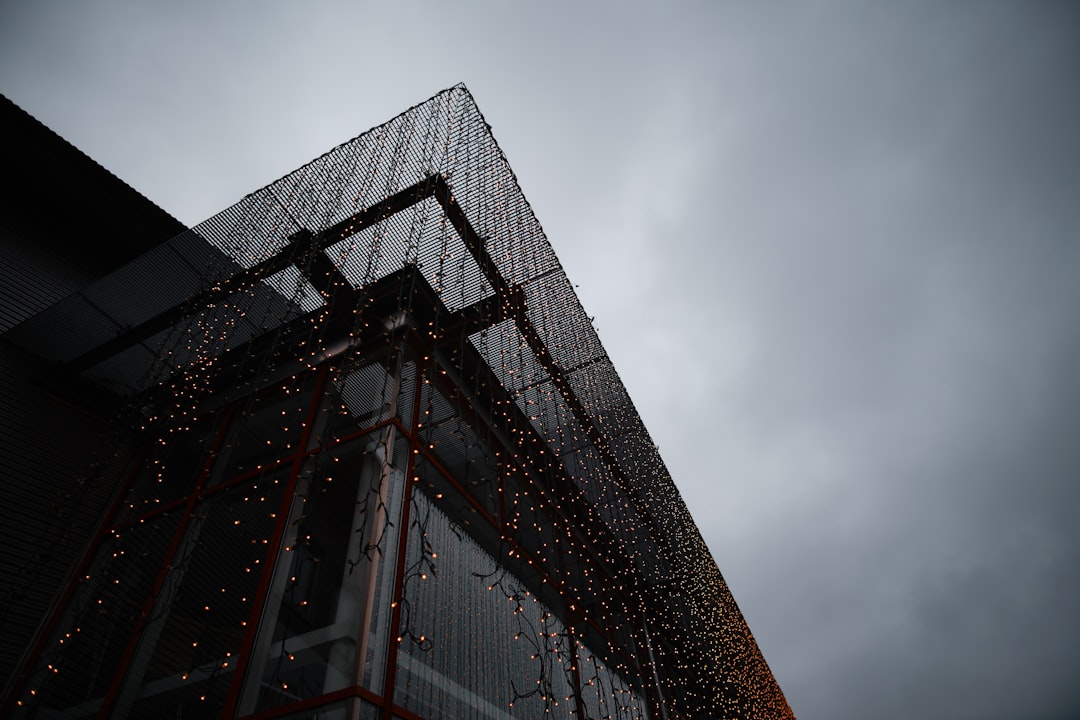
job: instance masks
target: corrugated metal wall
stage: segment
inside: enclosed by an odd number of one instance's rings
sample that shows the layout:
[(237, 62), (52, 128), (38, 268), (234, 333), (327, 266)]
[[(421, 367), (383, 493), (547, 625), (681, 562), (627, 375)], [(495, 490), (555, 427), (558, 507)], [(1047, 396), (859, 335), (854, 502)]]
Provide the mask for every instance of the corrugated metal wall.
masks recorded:
[[(77, 561), (108, 500), (119, 469), (116, 453), (94, 458), (99, 439), (107, 427), (112, 410), (98, 398), (59, 381), (42, 361), (4, 340), (4, 332), (160, 242), (183, 230), (183, 225), (11, 103), (0, 96), (0, 157), (8, 179), (16, 181), (0, 198), (0, 548), (0, 686), (6, 684), (57, 592)], [(95, 459), (106, 467), (90, 482), (80, 482)]]

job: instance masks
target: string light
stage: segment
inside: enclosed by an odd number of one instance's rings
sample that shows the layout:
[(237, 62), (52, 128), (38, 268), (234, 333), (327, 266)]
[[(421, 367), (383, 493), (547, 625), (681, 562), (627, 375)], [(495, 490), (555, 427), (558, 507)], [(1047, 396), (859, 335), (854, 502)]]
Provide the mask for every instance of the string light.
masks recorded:
[[(87, 702), (126, 703), (144, 713), (194, 702), (220, 707), (232, 701), (248, 713), (359, 686), (372, 698), (423, 716), (467, 702), (510, 717), (648, 718), (663, 704), (669, 717), (791, 718), (790, 710), (515, 177), (468, 92), (459, 85), (337, 148), (189, 231), (182, 242), (213, 245), (201, 279), (201, 296), (214, 298), (156, 337), (158, 351), (129, 397), (133, 430), (115, 441), (126, 448), (137, 440), (147, 450), (116, 515), (17, 698), (19, 708), (65, 709)], [(100, 677), (81, 679), (93, 653)]]

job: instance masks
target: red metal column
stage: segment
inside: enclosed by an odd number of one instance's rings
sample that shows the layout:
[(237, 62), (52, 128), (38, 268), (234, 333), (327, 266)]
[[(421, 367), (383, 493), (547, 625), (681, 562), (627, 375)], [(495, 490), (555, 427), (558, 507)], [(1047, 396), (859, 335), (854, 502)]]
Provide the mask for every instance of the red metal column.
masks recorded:
[(574, 686), (574, 697), (577, 714), (580, 720), (585, 720), (586, 716), (582, 694), (582, 685), (580, 667), (580, 658), (578, 650), (578, 643), (576, 635), (571, 627), (568, 631), (570, 641), (572, 654), (571, 659), (572, 664), (571, 667)]
[(328, 366), (324, 364), (319, 369), (301, 439), (297, 446), (289, 478), (284, 489), (284, 494), (277, 515), (277, 523), (263, 563), (263, 570), (252, 602), (252, 614), (248, 621), (240, 647), (236, 655), (236, 667), (223, 706), (221, 716), (223, 720), (234, 717), (263, 611), (271, 580), (272, 570), (285, 533), (289, 512), (300, 475), (328, 376)]
[(404, 477), (403, 504), (401, 514), (393, 592), (393, 599), (386, 658), (385, 678), (383, 696), (383, 720), (392, 720), (393, 713), (397, 658), (400, 641), (401, 606), (403, 599), (403, 587), (408, 541), (412, 489), (414, 484), (415, 462), (420, 452), (419, 423), (422, 388), (427, 382), (424, 376), (423, 368), (417, 365), (409, 442), (410, 450)]

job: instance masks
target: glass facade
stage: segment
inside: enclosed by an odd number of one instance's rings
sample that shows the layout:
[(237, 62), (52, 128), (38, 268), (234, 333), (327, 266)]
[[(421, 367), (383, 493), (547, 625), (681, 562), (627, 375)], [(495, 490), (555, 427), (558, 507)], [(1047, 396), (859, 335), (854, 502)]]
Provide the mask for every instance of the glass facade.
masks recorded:
[(555, 543), (554, 518), (529, 496), (529, 479), (499, 470), (497, 450), (448, 398), (453, 388), (419, 378), (441, 372), (400, 343), (397, 352), (376, 360), (354, 355), (347, 367), (324, 364), (285, 383), (259, 390), (181, 424), (164, 423), (161, 436), (146, 440), (127, 493), (33, 675), (16, 717), (87, 717), (158, 718), (175, 714), (280, 717), (320, 717), (378, 714), (387, 706), (408, 719), (579, 717), (647, 718), (642, 688), (614, 670), (569, 627), (580, 620), (560, 593), (543, 591), (569, 579), (543, 570), (519, 573), (525, 554), (548, 561), (544, 546)]

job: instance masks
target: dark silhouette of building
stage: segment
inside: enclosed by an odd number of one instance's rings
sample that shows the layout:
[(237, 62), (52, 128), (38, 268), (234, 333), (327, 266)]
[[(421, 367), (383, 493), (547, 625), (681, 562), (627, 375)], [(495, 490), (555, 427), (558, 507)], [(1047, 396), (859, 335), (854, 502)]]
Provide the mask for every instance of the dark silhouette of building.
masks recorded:
[(86, 545), (108, 499), (107, 481), (72, 483), (87, 470), (88, 459), (102, 423), (112, 420), (106, 406), (116, 400), (73, 376), (62, 377), (41, 372), (41, 358), (6, 340), (8, 330), (184, 230), (184, 226), (8, 100), (0, 95), (0, 157), (9, 181), (0, 197), (0, 466), (0, 546), (0, 683), (6, 682), (78, 553)]
[[(39, 409), (11, 456), (55, 455), (65, 462), (39, 471), (54, 496), (25, 498), (64, 522), (21, 531), (19, 556), (55, 568), (46, 580), (24, 571), (25, 586), (57, 590), (50, 610), (23, 592), (8, 599), (26, 647), (6, 689), (3, 712), (26, 718), (248, 717), (253, 718), (618, 718), (791, 717), (790, 710), (518, 184), (468, 91), (458, 85), (359, 136), (188, 231), (180, 227), (125, 188), (127, 209), (96, 208), (123, 225), (125, 214), (154, 216), (146, 243), (49, 292), (23, 286), (4, 300), (21, 312), (4, 328), (3, 351), (19, 358), (26, 400), (65, 407), (50, 431), (51, 409)], [(59, 239), (57, 256), (38, 264), (54, 275), (82, 226), (76, 218), (17, 238)], [(26, 630), (29, 615), (46, 617), (36, 632)]]

